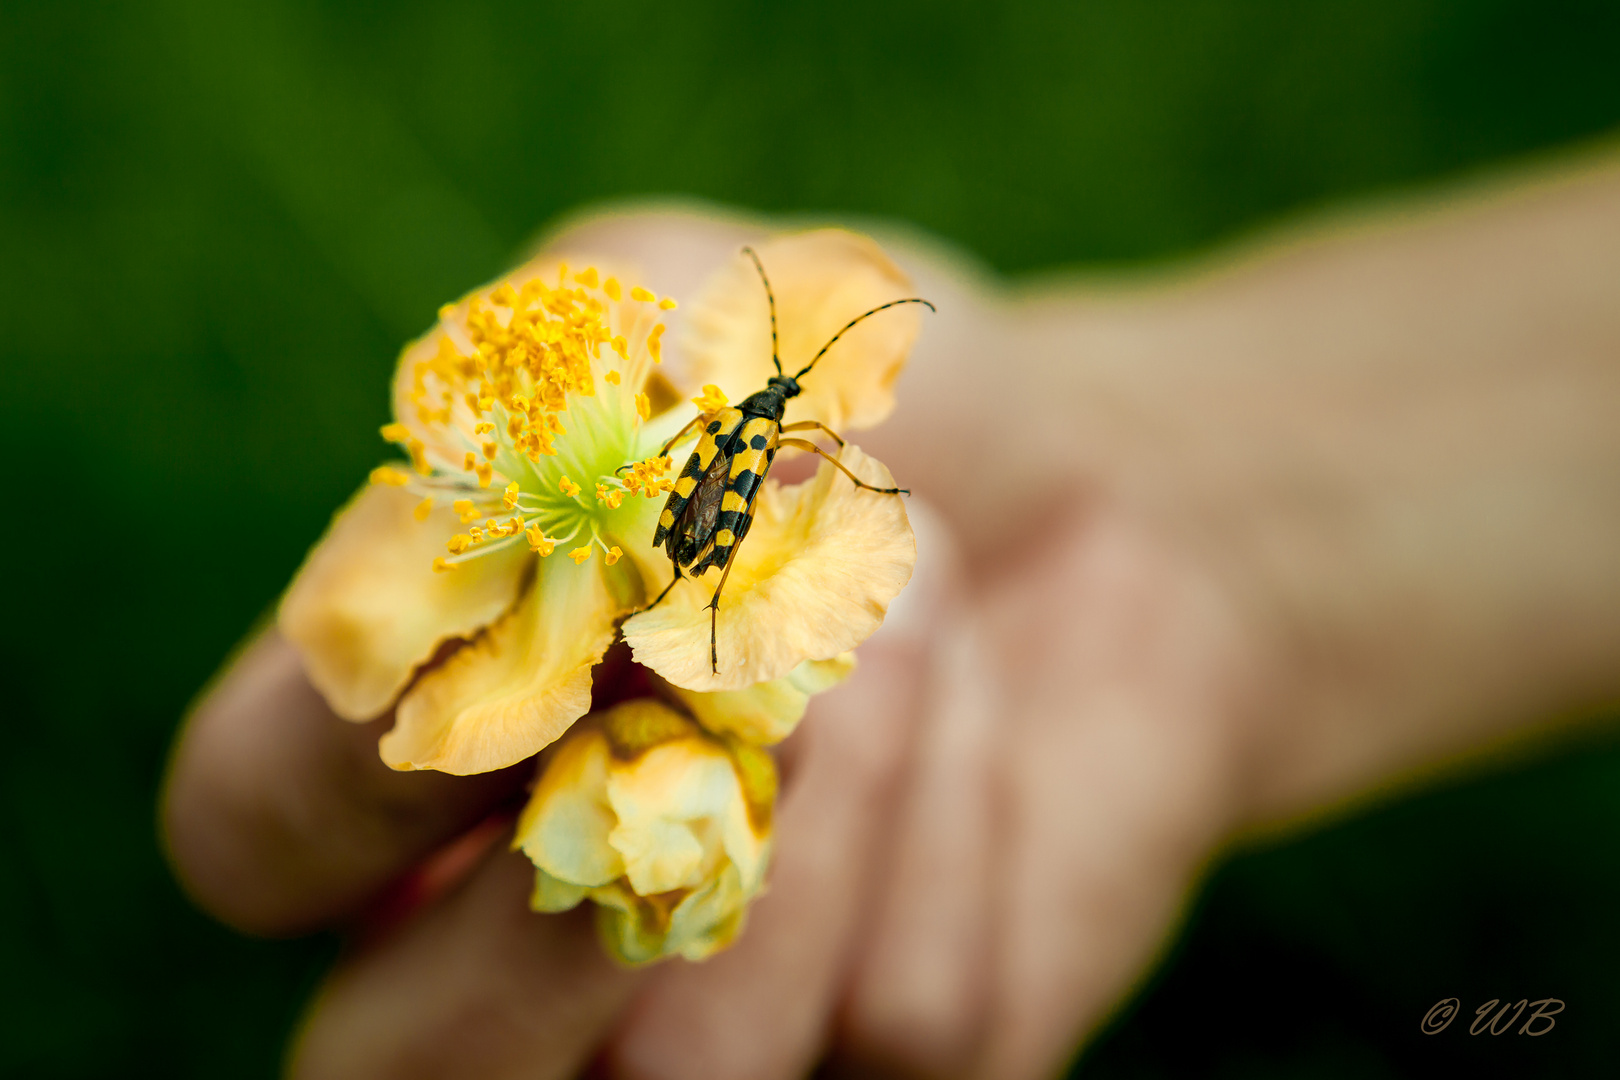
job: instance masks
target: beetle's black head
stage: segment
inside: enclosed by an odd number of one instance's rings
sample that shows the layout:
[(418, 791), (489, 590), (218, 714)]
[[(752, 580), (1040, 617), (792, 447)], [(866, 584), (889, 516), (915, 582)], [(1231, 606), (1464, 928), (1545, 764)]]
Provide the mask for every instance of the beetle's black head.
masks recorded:
[(790, 399), (801, 394), (802, 390), (794, 377), (778, 375), (768, 379), (766, 386), (779, 389), (785, 399)]

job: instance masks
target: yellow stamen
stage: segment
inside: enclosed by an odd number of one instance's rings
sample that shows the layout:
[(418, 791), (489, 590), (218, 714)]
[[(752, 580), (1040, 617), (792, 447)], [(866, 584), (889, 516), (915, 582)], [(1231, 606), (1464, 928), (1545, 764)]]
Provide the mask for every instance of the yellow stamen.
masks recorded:
[(370, 472), (370, 482), (375, 485), (404, 486), (410, 483), (410, 476), (401, 470), (390, 466), (379, 466)]
[(643, 287), (638, 286), (631, 289), (631, 300), (642, 302), (655, 302), (657, 298), (655, 294)]
[(464, 456), (463, 470), (472, 471), (475, 467), (477, 463), (477, 455), (472, 451), (467, 451)]
[(597, 288), (599, 283), (597, 268), (589, 267), (584, 271), (575, 275), (573, 280), (589, 288)]
[(621, 286), (617, 279), (613, 277), (608, 277), (602, 285), (603, 290), (612, 301), (617, 302), (622, 300)]
[(387, 441), (397, 443), (404, 443), (411, 439), (411, 433), (405, 425), (398, 423), (391, 423), (383, 426), (380, 430), (382, 437)]
[(617, 546), (613, 546), (607, 552), (605, 556), (605, 563), (610, 566), (615, 564), (622, 557), (623, 551)]
[(589, 559), (592, 551), (591, 545), (587, 545), (577, 548), (569, 552), (569, 557), (578, 565)]
[(485, 421), (475, 425), (474, 432), (475, 435), (483, 435), (492, 433), (495, 429), (494, 422)]
[(488, 460), (493, 460), (498, 452), (498, 444), (493, 441), (489, 441), (482, 444), (481, 449), (483, 456)]
[(484, 488), (488, 488), (491, 483), (493, 470), (491, 465), (486, 462), (481, 462), (476, 465), (474, 470), (479, 481), (480, 487)]
[(621, 376), (619, 371), (615, 370), (610, 370), (604, 376), (604, 380), (610, 384), (616, 386), (621, 384)]
[(651, 415), (651, 408), (649, 395), (645, 393), (637, 393), (635, 399), (636, 411), (641, 420), (645, 421), (649, 419)]
[(424, 497), (417, 505), (414, 509), (413, 514), (414, 518), (419, 522), (425, 521), (430, 514), (434, 505), (434, 501), (432, 497)]
[(456, 534), (447, 543), (447, 548), (452, 555), (460, 555), (473, 546), (475, 542), (472, 536), (464, 534)]
[(664, 324), (660, 323), (655, 325), (649, 333), (647, 344), (648, 351), (655, 363), (661, 363), (661, 337), (665, 329)]
[(504, 491), (503, 500), (505, 508), (510, 509), (514, 509), (517, 505), (519, 497), (519, 484), (515, 481), (508, 484)]
[(703, 414), (714, 413), (725, 407), (728, 402), (726, 395), (715, 384), (704, 384), (702, 396), (691, 399)]
[(478, 518), (479, 512), (470, 499), (458, 499), (453, 502), (452, 508), (459, 516), (462, 524), (467, 524)]
[(572, 481), (565, 475), (560, 478), (559, 489), (567, 498), (572, 498), (578, 495), (581, 490), (580, 486)]
[(664, 310), (675, 310), (678, 306), (677, 301), (670, 297), (666, 297), (659, 301), (658, 306)]
[(525, 534), (532, 551), (543, 557), (549, 556), (553, 552), (556, 541), (546, 537), (540, 527), (532, 526), (525, 530)]
[(435, 572), (451, 572), (458, 568), (457, 564), (448, 562), (443, 556), (434, 557), (432, 568)]
[(622, 503), (624, 492), (618, 489), (611, 489), (603, 484), (595, 484), (596, 498), (600, 501), (606, 503), (610, 509), (618, 509)]

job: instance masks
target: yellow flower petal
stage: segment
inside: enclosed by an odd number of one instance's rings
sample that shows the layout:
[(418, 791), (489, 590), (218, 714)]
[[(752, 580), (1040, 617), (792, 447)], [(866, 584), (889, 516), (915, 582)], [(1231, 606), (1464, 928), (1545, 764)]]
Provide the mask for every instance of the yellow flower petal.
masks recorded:
[(590, 707), (591, 670), (614, 638), (614, 621), (622, 611), (611, 595), (600, 571), (557, 560), (540, 561), (535, 584), (515, 609), (438, 668), (426, 674), (399, 703), (396, 726), (379, 744), (385, 762), (396, 769), (433, 769), (462, 775), (492, 770), (527, 758), (555, 740)]
[[(606, 795), (611, 753), (608, 739), (598, 730), (583, 730), (563, 741), (556, 749), (518, 823), (513, 846), (522, 850), (543, 874), (581, 890), (568, 907), (584, 896), (584, 889), (605, 885), (624, 874), (624, 861), (608, 839), (618, 821)], [(567, 891), (552, 886), (544, 903), (557, 905), (567, 899)], [(544, 910), (561, 910), (553, 905)]]
[(628, 764), (612, 770), (607, 782), (607, 794), (618, 822), (608, 841), (623, 857), (626, 876), (635, 892), (644, 896), (701, 886), (716, 870), (722, 858), (730, 858), (746, 883), (756, 880), (763, 872), (763, 838), (754, 833), (743, 792), (731, 757), (716, 743), (699, 735), (661, 743)]
[(769, 745), (785, 739), (802, 719), (811, 697), (842, 682), (855, 668), (855, 654), (847, 652), (827, 660), (805, 660), (785, 676), (738, 690), (711, 692), (695, 692), (672, 686), (672, 690), (707, 730), (719, 734), (730, 734), (754, 744)]
[(419, 499), (401, 488), (374, 486), (362, 490), (335, 518), (326, 535), (311, 552), (280, 604), (279, 629), (300, 650), (308, 676), (337, 714), (351, 720), (370, 720), (385, 711), (423, 663), (448, 639), (470, 636), (505, 612), (515, 600), (527, 558), (521, 551), (495, 552), (460, 567), (456, 574), (434, 574), (431, 563), (457, 528), (457, 515), (450, 507), (431, 509), (422, 522), (415, 519)]
[[(756, 247), (776, 296), (780, 353), (785, 375), (794, 375), (848, 322), (878, 305), (915, 294), (908, 278), (871, 240), (845, 231), (830, 229), (778, 237)], [(804, 379), (802, 395), (787, 404), (786, 422), (817, 419), (841, 431), (872, 427), (887, 416), (894, 406), (892, 387), (918, 334), (920, 305), (904, 305), (872, 316), (843, 336)], [(713, 383), (749, 391), (762, 388), (772, 374), (769, 313), (765, 293), (752, 262), (740, 253), (709, 282), (690, 314), (684, 347), (690, 360), (689, 378), (692, 384)]]
[[(680, 585), (659, 606), (629, 618), (622, 629), (636, 660), (679, 688), (702, 691), (736, 690), (785, 676), (804, 661), (830, 659), (854, 647), (880, 625), (889, 604), (909, 579), (915, 559), (915, 544), (901, 496), (863, 491), (825, 460), (811, 482), (786, 488), (767, 482), (757, 499), (754, 524), (740, 547), (717, 614), (719, 674), (711, 674), (707, 604), (720, 577), (714, 569), (697, 582)], [(882, 464), (849, 444), (842, 453), (841, 461), (869, 484), (892, 487), (893, 478)]]

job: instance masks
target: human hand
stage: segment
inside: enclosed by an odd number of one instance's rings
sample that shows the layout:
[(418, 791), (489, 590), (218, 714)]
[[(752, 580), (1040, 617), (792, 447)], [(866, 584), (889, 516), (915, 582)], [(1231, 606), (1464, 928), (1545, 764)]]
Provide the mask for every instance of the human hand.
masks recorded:
[[(676, 962), (633, 974), (611, 968), (576, 918), (536, 918), (526, 911), (527, 863), (492, 854), (441, 902), (351, 955), (313, 1004), (296, 1058), (299, 1075), (569, 1075), (589, 1059), (628, 1075), (798, 1075), (831, 1050), (838, 1064), (938, 1075), (1039, 1076), (1052, 1072), (1146, 967), (1201, 865), (1235, 827), (1311, 807), (1480, 736), (1479, 712), (1453, 726), (1344, 725), (1345, 699), (1302, 658), (1301, 641), (1359, 643), (1376, 636), (1378, 604), (1327, 627), (1311, 622), (1298, 516), (1276, 544), (1278, 507), (1255, 457), (1290, 444), (1274, 418), (1320, 402), (1305, 379), (1266, 424), (1237, 429), (1229, 408), (1165, 384), (1186, 300), (1004, 304), (917, 252), (902, 259), (943, 313), (921, 342), (896, 421), (865, 441), (940, 512), (919, 512), (919, 575), (847, 686), (820, 699), (787, 752), (772, 888), (734, 949), (700, 966)], [(389, 773), (375, 758), (377, 728), (339, 725), (303, 681), (289, 649), (273, 641), (256, 646), (198, 711), (178, 752), (166, 809), (177, 866), (205, 906), (242, 927), (278, 933), (349, 921), (381, 887), (521, 790), (523, 769), (471, 779)], [(585, 225), (578, 245), (636, 258), (664, 289), (686, 296), (700, 273), (753, 235), (745, 226), (631, 217)], [(1411, 716), (1435, 712), (1400, 674), (1366, 681)], [(1210, 461), (1211, 434), (1244, 434), (1252, 445)], [(1144, 361), (1125, 376), (1108, 366), (1123, 355)], [(1240, 379), (1277, 382), (1251, 366)]]

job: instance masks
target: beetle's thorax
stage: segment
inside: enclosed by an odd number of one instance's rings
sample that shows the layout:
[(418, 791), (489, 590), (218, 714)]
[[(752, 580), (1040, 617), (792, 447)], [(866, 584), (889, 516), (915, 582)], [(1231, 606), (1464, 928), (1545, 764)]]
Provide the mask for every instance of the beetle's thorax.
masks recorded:
[(738, 405), (739, 410), (746, 416), (766, 417), (779, 423), (784, 415), (786, 401), (801, 394), (801, 389), (794, 377), (774, 376), (768, 380), (766, 388), (749, 396)]

